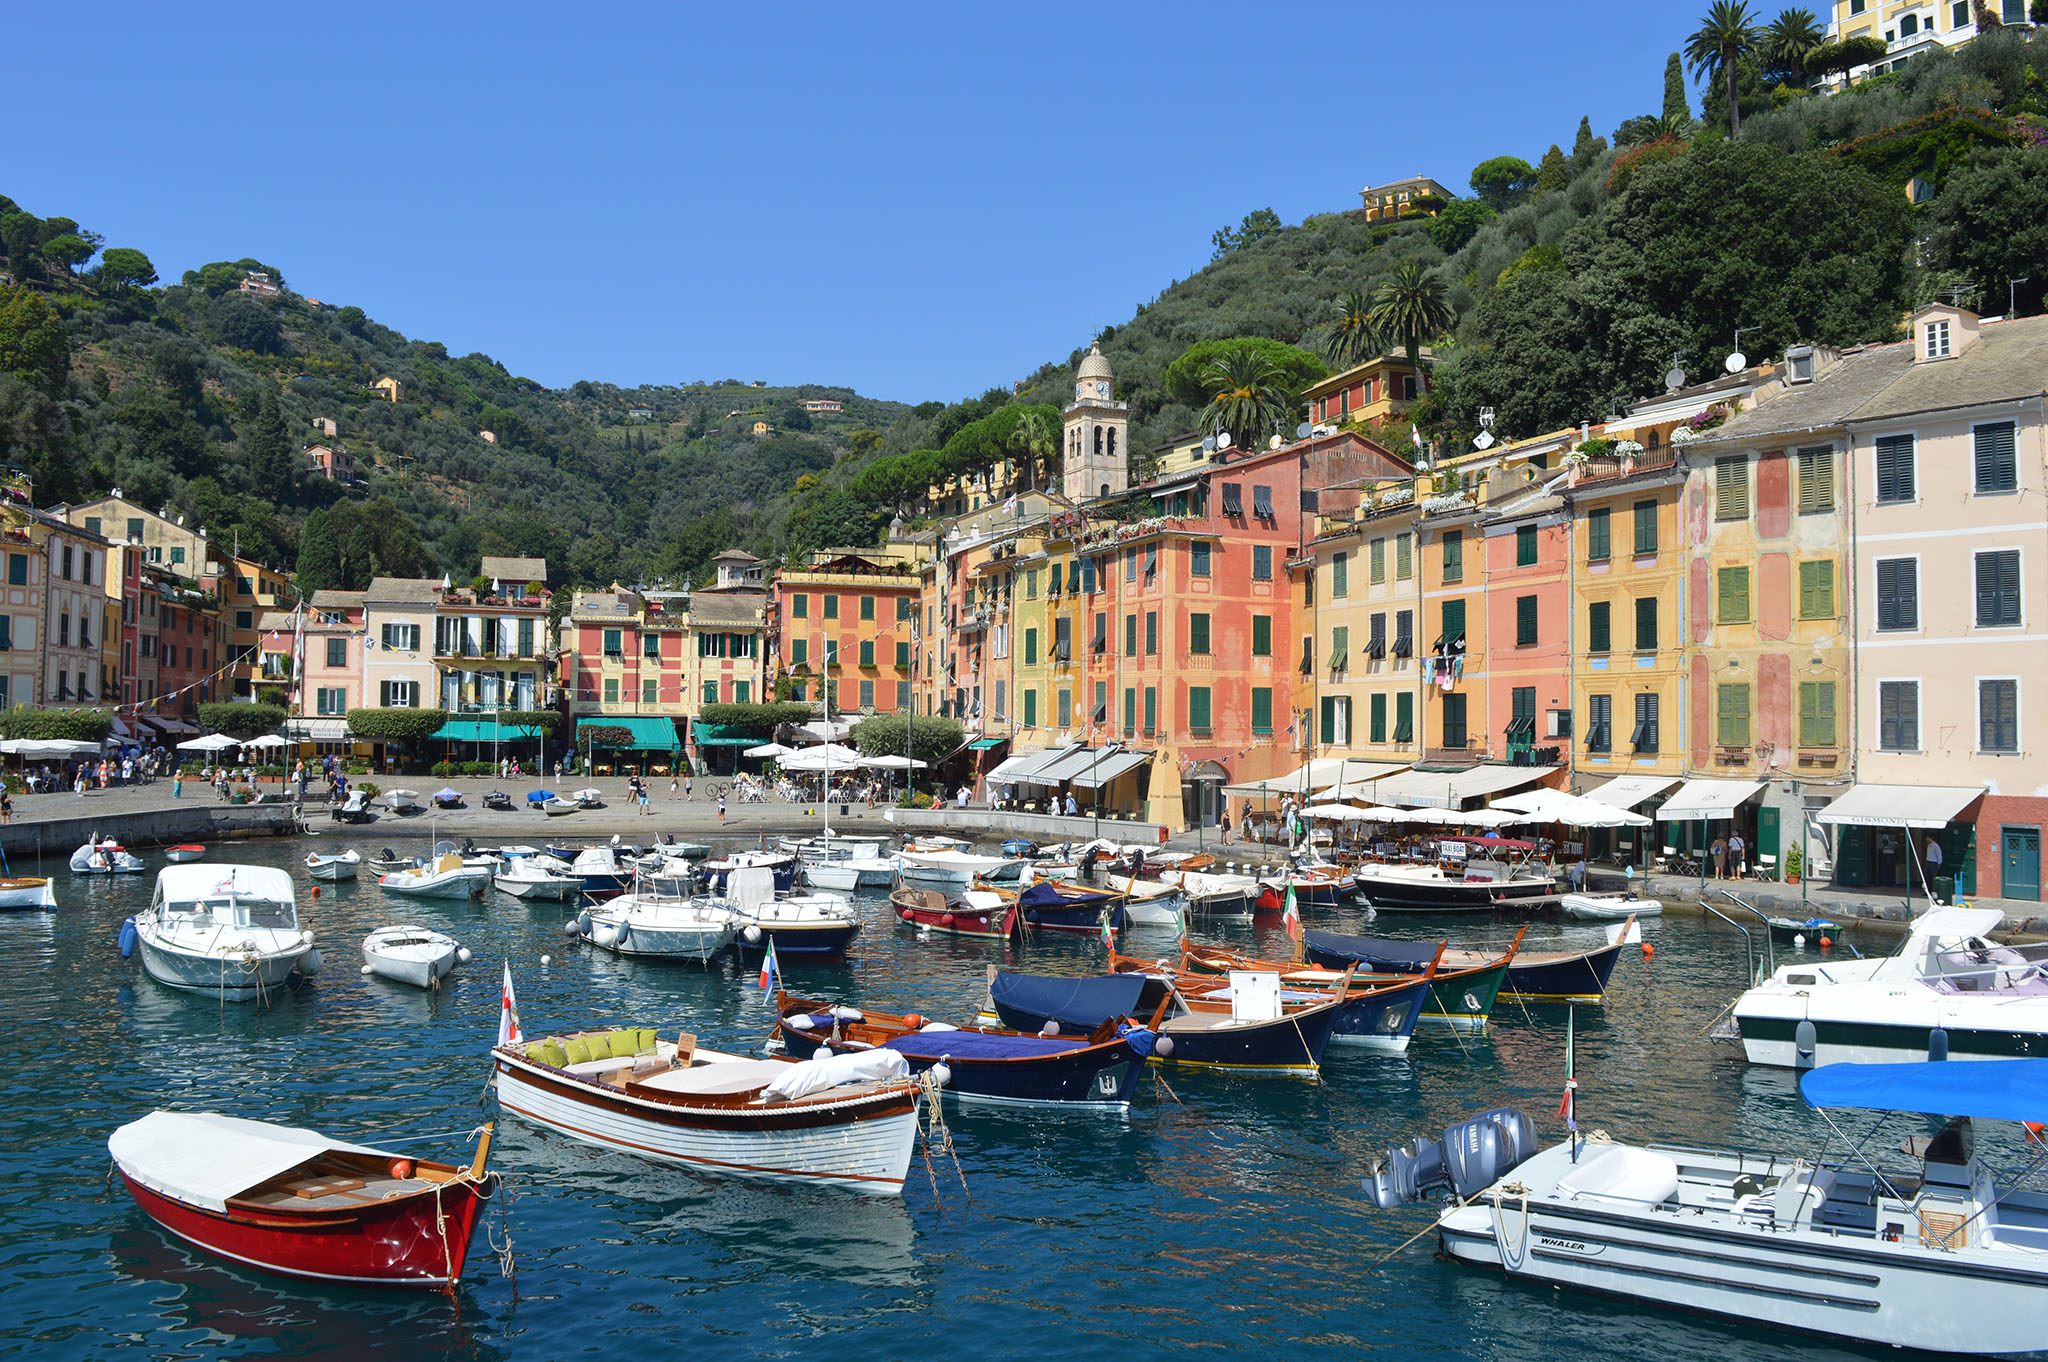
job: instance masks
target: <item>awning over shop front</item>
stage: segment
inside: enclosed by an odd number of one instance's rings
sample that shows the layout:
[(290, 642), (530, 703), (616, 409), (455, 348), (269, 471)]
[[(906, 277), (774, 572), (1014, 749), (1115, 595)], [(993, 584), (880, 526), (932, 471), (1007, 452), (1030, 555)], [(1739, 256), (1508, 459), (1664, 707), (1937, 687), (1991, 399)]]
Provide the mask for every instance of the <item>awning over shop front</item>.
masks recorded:
[(1070, 779), (1074, 787), (1090, 789), (1107, 784), (1122, 775), (1149, 765), (1154, 754), (1150, 751), (1118, 750), (1106, 754), (1087, 765)]
[(145, 714), (142, 721), (162, 735), (168, 737), (188, 737), (200, 735), (202, 730), (196, 726), (178, 719)]
[(518, 724), (501, 724), (488, 720), (466, 719), (450, 719), (430, 737), (430, 741), (483, 743), (524, 741), (539, 737), (540, 731), (537, 726)]
[(288, 719), (286, 723), (287, 735), (298, 741), (329, 742), (345, 742), (349, 737), (346, 718), (300, 718)]
[(578, 737), (590, 729), (615, 728), (626, 729), (630, 736), (628, 742), (612, 745), (623, 750), (675, 751), (680, 747), (674, 723), (668, 718), (656, 716), (584, 716), (578, 719)]
[(1987, 792), (1983, 787), (1965, 787), (1858, 784), (1816, 815), (1819, 822), (1838, 825), (1902, 827), (1937, 830), (1958, 819), (1967, 808)]
[(1586, 793), (1584, 797), (1618, 809), (1632, 809), (1681, 782), (1676, 778), (1664, 776), (1619, 776)]
[(975, 740), (967, 744), (969, 750), (981, 751), (995, 748), (1009, 741), (1008, 737), (983, 737)]
[(1080, 746), (1068, 750), (1060, 760), (1042, 765), (1033, 775), (1034, 784), (1055, 785), (1075, 780), (1091, 768), (1106, 765), (1116, 754), (1116, 748)]
[(698, 721), (692, 724), (691, 742), (700, 747), (737, 746), (750, 747), (761, 745), (757, 738), (736, 733), (721, 725)]
[(1735, 810), (1762, 791), (1765, 782), (1696, 779), (1686, 781), (1659, 810), (1658, 817), (1667, 822), (1730, 819)]
[(1459, 810), (1465, 800), (1480, 798), (1535, 784), (1549, 775), (1556, 768), (1544, 766), (1482, 765), (1458, 770), (1435, 771), (1413, 770), (1379, 781), (1373, 788), (1373, 798), (1382, 805)]
[(1010, 784), (1052, 785), (1059, 782), (1046, 779), (1046, 773), (1077, 751), (1086, 751), (1084, 747), (1070, 745), (1046, 750), (1002, 763), (988, 778)]
[(1010, 755), (987, 773), (985, 780), (991, 784), (1012, 784), (1018, 782), (1018, 773), (1036, 766), (1045, 755), (1043, 749)]
[(1319, 758), (1289, 772), (1254, 781), (1241, 781), (1227, 786), (1224, 793), (1235, 798), (1278, 797), (1289, 794), (1300, 795), (1317, 792), (1340, 784), (1372, 781), (1406, 770), (1408, 763), (1388, 763), (1356, 758)]

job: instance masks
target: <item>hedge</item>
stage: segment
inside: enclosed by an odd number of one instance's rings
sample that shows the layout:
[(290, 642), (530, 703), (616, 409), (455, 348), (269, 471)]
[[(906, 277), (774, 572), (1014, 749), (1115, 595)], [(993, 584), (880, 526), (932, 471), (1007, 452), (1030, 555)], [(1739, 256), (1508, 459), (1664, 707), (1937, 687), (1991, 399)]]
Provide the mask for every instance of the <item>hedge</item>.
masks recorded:
[(347, 710), (346, 717), (348, 731), (352, 737), (373, 740), (415, 742), (430, 738), (448, 721), (448, 710), (437, 708), (358, 708)]
[[(919, 716), (912, 721), (913, 758), (933, 766), (955, 752), (965, 740), (964, 727), (958, 720), (938, 716)], [(902, 717), (874, 717), (856, 724), (849, 733), (849, 740), (863, 756), (905, 755), (905, 726)]]
[(279, 731), (288, 713), (282, 706), (264, 703), (210, 702), (199, 705), (197, 713), (200, 724), (210, 730), (238, 740), (246, 740)]
[(799, 725), (812, 721), (816, 713), (810, 705), (797, 703), (748, 704), (721, 703), (702, 705), (697, 717), (702, 722), (715, 725), (737, 736), (752, 737), (764, 742), (772, 738), (779, 727), (786, 724)]
[(0, 714), (0, 738), (103, 743), (112, 731), (113, 718), (110, 712), (97, 709), (46, 709), (17, 704)]

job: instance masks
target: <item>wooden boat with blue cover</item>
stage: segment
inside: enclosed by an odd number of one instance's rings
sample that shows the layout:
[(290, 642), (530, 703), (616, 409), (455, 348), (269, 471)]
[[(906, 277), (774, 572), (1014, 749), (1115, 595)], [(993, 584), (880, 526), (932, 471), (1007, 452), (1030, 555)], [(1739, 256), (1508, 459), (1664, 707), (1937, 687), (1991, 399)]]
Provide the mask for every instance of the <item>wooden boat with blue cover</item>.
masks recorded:
[(1137, 974), (1063, 978), (1023, 974), (991, 968), (986, 1012), (1006, 1028), (1055, 1034), (1068, 1029), (1087, 1035), (1111, 1019), (1145, 1017), (1144, 1025), (1156, 1035), (1149, 1058), (1154, 1063), (1191, 1068), (1315, 1077), (1343, 1005), (1336, 996), (1265, 1019), (1240, 1018), (1231, 1012), (1203, 1010), (1184, 997), (1172, 980)]
[[(1485, 1030), (1527, 928), (1523, 926), (1503, 954), (1448, 972), (1440, 972), (1430, 983), (1430, 999), (1422, 1014), (1424, 1019), (1474, 1034)], [(1348, 969), (1363, 965), (1378, 973), (1421, 974), (1424, 962), (1433, 957), (1446, 964), (1452, 952), (1436, 953), (1443, 943), (1425, 948), (1418, 943), (1366, 938), (1313, 930), (1305, 932), (1304, 951), (1310, 962), (1330, 969)], [(1425, 952), (1421, 961), (1396, 958), (1416, 950)], [(1378, 948), (1390, 945), (1403, 949), (1383, 954)]]
[(1093, 889), (1063, 881), (1043, 880), (1030, 886), (1017, 895), (1017, 906), (1027, 925), (1042, 930), (1084, 934), (1099, 933), (1105, 918), (1113, 931), (1121, 931), (1127, 924), (1127, 896), (1113, 891)]
[[(1254, 959), (1221, 947), (1201, 946), (1182, 940), (1179, 977), (1184, 992), (1194, 992), (1200, 975), (1220, 979), (1232, 971), (1266, 972), (1280, 975), (1284, 1002), (1301, 1002), (1319, 998), (1342, 988), (1345, 1000), (1331, 1038), (1331, 1044), (1405, 1052), (1430, 997), (1430, 985), (1443, 977), (1433, 960), (1424, 974), (1359, 974), (1354, 970), (1328, 969), (1301, 962), (1282, 962)], [(1163, 962), (1150, 966), (1112, 953), (1111, 968), (1116, 971), (1157, 969)]]
[[(1614, 939), (1601, 946), (1579, 951), (1515, 951), (1500, 992), (1526, 1001), (1562, 1002), (1599, 1004), (1634, 920), (1632, 916), (1617, 929), (1609, 929)], [(1452, 970), (1484, 967), (1498, 957), (1486, 949), (1443, 948), (1443, 943), (1346, 936), (1339, 950), (1369, 964), (1373, 969), (1412, 972), (1440, 950), (1444, 965)]]
[(806, 1059), (822, 1048), (838, 1054), (885, 1048), (902, 1054), (915, 1074), (943, 1064), (947, 1071), (943, 1090), (963, 1101), (1115, 1109), (1126, 1109), (1138, 1073), (1151, 1050), (1153, 1033), (1121, 1018), (1107, 1020), (1085, 1036), (1046, 1036), (996, 1028), (950, 1026), (915, 1014), (894, 1014), (794, 998), (778, 993), (778, 1036), (788, 1053)]

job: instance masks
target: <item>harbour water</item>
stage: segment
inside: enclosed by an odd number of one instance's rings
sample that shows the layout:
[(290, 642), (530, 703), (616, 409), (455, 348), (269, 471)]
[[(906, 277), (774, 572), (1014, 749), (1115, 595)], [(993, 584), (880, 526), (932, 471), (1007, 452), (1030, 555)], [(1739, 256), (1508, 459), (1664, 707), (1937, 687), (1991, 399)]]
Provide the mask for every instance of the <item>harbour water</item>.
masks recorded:
[[(493, 1159), (513, 1190), (488, 1234), (510, 1248), (516, 1276), (504, 1277), (482, 1231), (458, 1298), (319, 1288), (231, 1268), (171, 1241), (107, 1183), (107, 1132), (157, 1107), (222, 1110), (458, 1159), (482, 1119), (501, 960), (510, 960), (528, 1033), (610, 1023), (692, 1030), (705, 1044), (744, 1050), (767, 1036), (771, 1013), (750, 971), (623, 960), (562, 940), (563, 907), (488, 896), (480, 906), (399, 900), (364, 880), (300, 898), (327, 958), (323, 975), (267, 1008), (219, 1005), (157, 986), (114, 945), (120, 920), (147, 902), (154, 875), (87, 882), (52, 863), (61, 909), (0, 917), (0, 1007), (12, 1039), (0, 1125), (0, 1350), (41, 1358), (334, 1356), (557, 1358), (685, 1346), (701, 1357), (1152, 1358), (1196, 1348), (1257, 1357), (1531, 1358), (1596, 1354), (1608, 1362), (1712, 1354), (1811, 1359), (1855, 1355), (1828, 1344), (1537, 1290), (1434, 1260), (1427, 1239), (1375, 1269), (1375, 1260), (1428, 1223), (1427, 1209), (1378, 1212), (1358, 1184), (1371, 1159), (1390, 1145), (1502, 1103), (1522, 1105), (1556, 1139), (1567, 1009), (1503, 1003), (1488, 1037), (1423, 1031), (1405, 1057), (1333, 1050), (1321, 1082), (1180, 1075), (1147, 1081), (1127, 1117), (946, 1108), (954, 1154), (917, 1160), (901, 1201), (708, 1180), (501, 1121)], [(1654, 957), (1625, 953), (1605, 1006), (1576, 1011), (1582, 1122), (1633, 1139), (1810, 1151), (1824, 1133), (1786, 1073), (1755, 1069), (1701, 1032), (1745, 977), (1742, 938), (1720, 924), (1677, 916), (1648, 926)], [(913, 937), (874, 894), (850, 961), (792, 970), (792, 991), (964, 1020), (979, 1003), (990, 962), (1061, 974), (1099, 969), (1103, 949), (1093, 940), (1031, 941), (1019, 949)], [(453, 932), (477, 957), (436, 996), (360, 976), (360, 939), (372, 927), (411, 921)], [(293, 867), (307, 843), (210, 847), (209, 859)], [(1506, 939), (1513, 923), (1402, 919), (1377, 928)], [(1539, 920), (1525, 948), (1597, 939), (1597, 927)], [(1170, 930), (1132, 929), (1120, 944), (1131, 955), (1172, 949)], [(1236, 943), (1284, 954), (1285, 939), (1264, 927), (1224, 933)], [(1310, 923), (1356, 930), (1362, 916), (1348, 909)]]

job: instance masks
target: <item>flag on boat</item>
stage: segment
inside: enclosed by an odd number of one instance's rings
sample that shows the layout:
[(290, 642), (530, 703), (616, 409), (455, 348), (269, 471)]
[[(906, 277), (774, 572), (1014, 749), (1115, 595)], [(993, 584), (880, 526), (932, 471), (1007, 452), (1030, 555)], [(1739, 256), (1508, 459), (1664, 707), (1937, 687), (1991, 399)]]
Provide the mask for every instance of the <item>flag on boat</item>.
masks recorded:
[(1576, 1132), (1574, 1052), (1575, 1036), (1575, 1006), (1568, 1011), (1567, 1046), (1565, 1056), (1565, 1083), (1557, 1118), (1564, 1122), (1569, 1132)]
[(499, 1046), (516, 1045), (521, 1043), (523, 1039), (519, 1023), (513, 983), (508, 960), (504, 966), (501, 994), (501, 1012), (497, 1042)]
[(1106, 947), (1113, 949), (1115, 942), (1110, 913), (1106, 909), (1100, 919), (1102, 938)]
[(1300, 941), (1303, 937), (1302, 923), (1299, 915), (1294, 886), (1290, 878), (1287, 886), (1283, 903), (1283, 927), (1290, 938)]
[(759, 976), (759, 986), (765, 994), (769, 990), (779, 971), (774, 948), (772, 935), (768, 940)]

